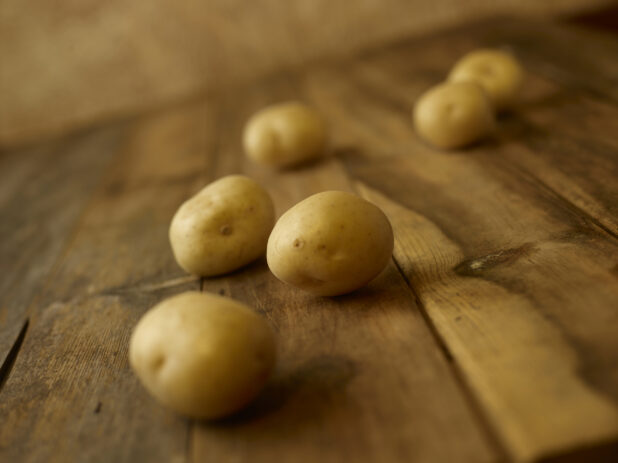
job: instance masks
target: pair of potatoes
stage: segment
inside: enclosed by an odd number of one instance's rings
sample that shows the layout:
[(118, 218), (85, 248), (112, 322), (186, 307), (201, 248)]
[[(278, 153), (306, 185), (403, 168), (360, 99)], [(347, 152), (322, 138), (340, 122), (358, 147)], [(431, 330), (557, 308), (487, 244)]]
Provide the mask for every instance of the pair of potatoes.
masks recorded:
[(250, 178), (239, 175), (231, 175), (213, 182), (181, 206), (172, 221), (169, 234), (173, 252), (178, 263), (186, 272), (202, 276), (211, 276), (224, 274), (242, 267), (266, 253), (268, 265), (275, 276), (287, 283), (320, 296), (340, 295), (358, 289), (380, 273), (390, 258), (393, 247), (393, 233), (388, 219), (378, 207), (353, 194), (340, 191), (325, 191), (305, 199), (286, 212), (274, 226), (274, 204), (264, 188)]
[(496, 50), (477, 50), (466, 55), (457, 62), (451, 71), (446, 82), (430, 89), (420, 97), (415, 106), (413, 116), (417, 133), (425, 140), (438, 148), (451, 149), (465, 146), (477, 141), (491, 132), (495, 125), (495, 111), (502, 111), (512, 106), (516, 101), (518, 93), (523, 81), (524, 72), (518, 62), (509, 54)]
[[(266, 252), (269, 267), (280, 280), (319, 295), (333, 295), (349, 292), (367, 283), (383, 270), (392, 255), (393, 235), (390, 222), (379, 208), (353, 194), (337, 191), (322, 192), (305, 199), (286, 212), (273, 227), (275, 215), (272, 200), (263, 188), (248, 177), (233, 174), (210, 184), (180, 207), (172, 221), (169, 235), (175, 257), (182, 268), (193, 274), (211, 276), (230, 272), (247, 264)], [(238, 411), (255, 398), (270, 376), (276, 360), (275, 336), (269, 324), (249, 307), (225, 297), (197, 292), (187, 292), (163, 301), (145, 314), (136, 327), (131, 338), (129, 353), (130, 363), (147, 390), (161, 403), (182, 414), (197, 418), (216, 419)]]

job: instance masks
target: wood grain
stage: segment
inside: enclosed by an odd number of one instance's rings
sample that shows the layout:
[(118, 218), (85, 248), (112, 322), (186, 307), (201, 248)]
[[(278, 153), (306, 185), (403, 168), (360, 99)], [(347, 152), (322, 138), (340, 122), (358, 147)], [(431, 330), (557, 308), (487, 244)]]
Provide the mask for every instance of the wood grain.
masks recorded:
[(102, 173), (109, 164), (122, 132), (118, 126), (76, 135), (67, 140), (62, 140), (39, 147), (31, 147), (0, 155), (0, 261), (0, 271), (4, 277), (0, 281), (0, 366), (25, 323), (27, 308), (37, 294), (48, 277), (54, 264), (71, 238), (75, 223), (88, 201)]

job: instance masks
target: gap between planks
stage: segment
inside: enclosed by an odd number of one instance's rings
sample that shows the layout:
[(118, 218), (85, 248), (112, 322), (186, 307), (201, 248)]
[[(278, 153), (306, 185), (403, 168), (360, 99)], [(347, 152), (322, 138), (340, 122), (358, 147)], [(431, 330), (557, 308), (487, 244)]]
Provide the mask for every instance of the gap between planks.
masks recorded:
[(506, 447), (491, 424), (489, 417), (483, 411), (482, 405), (478, 401), (472, 389), (465, 379), (464, 375), (455, 358), (450, 351), (445, 341), (427, 312), (425, 305), (423, 304), (409, 279), (405, 274), (394, 256), (391, 257), (398, 272), (407, 285), (426, 324), (436, 343), (445, 357), (450, 368), (452, 374), (470, 408), (487, 440), (497, 453), (498, 461), (509, 462), (513, 461), (508, 455)]
[(17, 358), (22, 345), (27, 333), (29, 325), (29, 320), (27, 317), (22, 326), (16, 339), (0, 367), (0, 394), (9, 377)]

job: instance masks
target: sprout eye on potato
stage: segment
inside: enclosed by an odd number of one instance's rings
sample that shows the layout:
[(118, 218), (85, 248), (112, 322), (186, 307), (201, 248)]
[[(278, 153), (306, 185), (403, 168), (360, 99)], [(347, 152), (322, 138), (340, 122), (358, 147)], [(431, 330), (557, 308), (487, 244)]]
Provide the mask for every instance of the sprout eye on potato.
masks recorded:
[(477, 84), (469, 82), (454, 82), (441, 84), (432, 88), (423, 94), (416, 103), (413, 113), (414, 123), (418, 134), (428, 142), (437, 147), (447, 149), (463, 147), (472, 143), (485, 136), (493, 130), (495, 122), (493, 111), (490, 103), (483, 89)]
[(267, 260), (272, 273), (282, 281), (317, 295), (328, 296), (344, 294), (360, 288), (375, 277), (384, 269), (391, 257), (393, 248), (393, 233), (389, 220), (378, 207), (355, 195), (339, 191), (326, 191), (306, 198), (283, 214), (275, 226), (268, 241)]
[(172, 297), (160, 303), (146, 313), (137, 324), (131, 337), (129, 352), (130, 364), (146, 389), (162, 404), (181, 414), (195, 418), (216, 419), (238, 411), (256, 397), (266, 382), (272, 370), (276, 355), (274, 336), (272, 330), (266, 321), (251, 309), (231, 299), (210, 294), (195, 292), (187, 292)]
[(179, 265), (187, 272), (202, 276), (211, 276), (230, 272), (247, 264), (264, 254), (269, 234), (272, 229), (275, 217), (273, 204), (269, 195), (259, 184), (247, 177), (238, 175), (231, 175), (220, 179), (210, 184), (180, 206), (170, 225), (169, 236), (174, 255)]
[(516, 100), (518, 92), (522, 84), (524, 73), (517, 60), (507, 53), (497, 50), (476, 50), (461, 58), (455, 65), (449, 75), (448, 80), (452, 82), (475, 82), (482, 86), (487, 93), (494, 107), (499, 110), (512, 106)]
[(306, 105), (296, 102), (288, 102), (274, 105), (265, 108), (253, 115), (246, 124), (243, 135), (243, 144), (247, 156), (254, 161), (259, 163), (278, 167), (291, 166), (323, 156), (326, 150), (327, 140), (327, 135), (325, 123), (317, 112)]

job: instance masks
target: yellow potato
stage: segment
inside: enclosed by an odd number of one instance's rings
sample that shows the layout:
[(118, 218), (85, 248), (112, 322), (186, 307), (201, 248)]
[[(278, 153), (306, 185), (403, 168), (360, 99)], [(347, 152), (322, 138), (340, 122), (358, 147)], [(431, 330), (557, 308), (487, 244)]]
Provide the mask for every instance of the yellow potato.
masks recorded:
[(443, 83), (430, 89), (421, 96), (414, 107), (413, 116), (416, 130), (420, 137), (438, 148), (452, 149), (465, 146), (474, 142), (485, 136), (493, 130), (495, 123), (495, 119), (491, 105), (483, 89), (477, 84), (469, 82)]
[(294, 165), (323, 156), (326, 150), (327, 140), (327, 135), (325, 123), (316, 111), (306, 105), (296, 102), (287, 102), (266, 107), (251, 117), (245, 127), (243, 135), (243, 144), (247, 156), (254, 161), (262, 164), (280, 167)]
[(174, 255), (179, 265), (187, 272), (202, 276), (211, 276), (230, 272), (247, 264), (264, 254), (268, 237), (274, 223), (274, 207), (270, 196), (259, 184), (247, 177), (238, 175), (231, 175), (220, 179), (210, 184), (180, 206), (171, 223), (169, 237)]
[(141, 318), (134, 330), (130, 340), (129, 357), (130, 363), (136, 374), (150, 394), (160, 403), (181, 414), (195, 418), (216, 419), (238, 411), (256, 397), (266, 382), (272, 370), (276, 355), (274, 336), (271, 328), (263, 318), (246, 306), (228, 298), (197, 292), (186, 292), (170, 298), (156, 305)]
[(389, 220), (378, 207), (355, 195), (339, 191), (326, 191), (311, 196), (300, 202), (283, 214), (276, 224), (268, 241), (267, 254), (268, 265), (275, 276), (284, 282), (318, 295), (329, 296), (347, 293), (364, 286), (384, 269), (391, 257), (393, 248), (393, 233)]
[(484, 49), (471, 52), (460, 59), (453, 68), (448, 78), (450, 82), (475, 82), (482, 86), (487, 93), (495, 108), (499, 110), (510, 107), (514, 104), (523, 81), (524, 73), (518, 61), (509, 54), (498, 50)]

